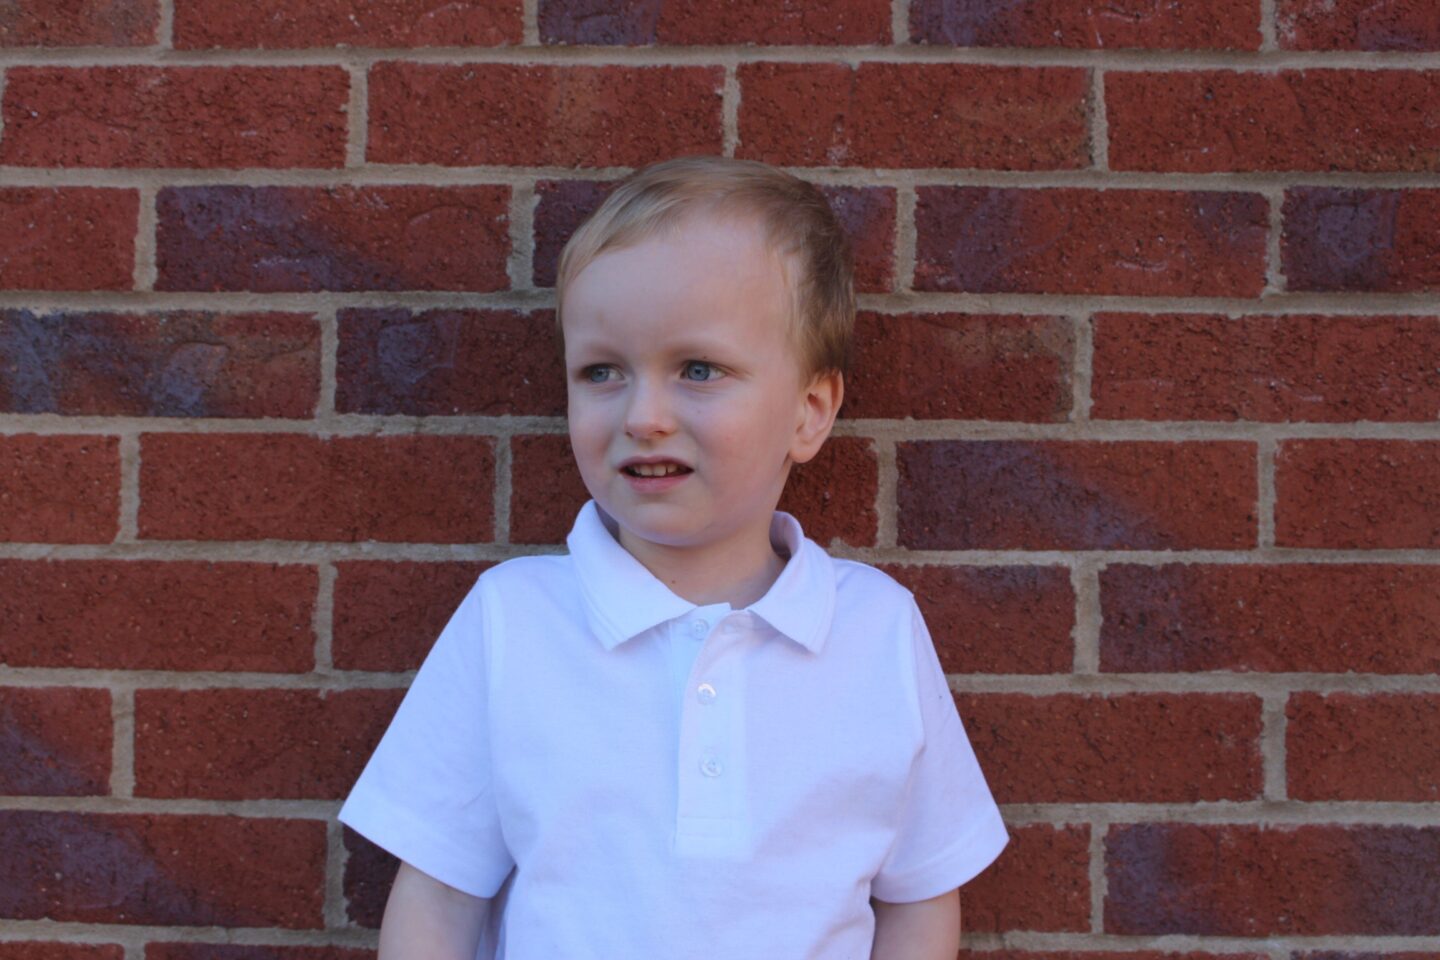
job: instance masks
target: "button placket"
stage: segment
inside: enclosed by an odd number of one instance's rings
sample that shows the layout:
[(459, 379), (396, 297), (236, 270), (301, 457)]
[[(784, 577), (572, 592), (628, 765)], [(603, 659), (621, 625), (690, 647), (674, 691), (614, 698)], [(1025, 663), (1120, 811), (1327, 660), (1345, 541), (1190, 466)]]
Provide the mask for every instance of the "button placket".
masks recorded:
[[(691, 856), (725, 856), (737, 851), (746, 833), (745, 784), (743, 749), (743, 702), (736, 672), (744, 649), (731, 622), (718, 619), (705, 624), (707, 638), (695, 658), (681, 704), (676, 835), (676, 852)], [(698, 620), (683, 629), (699, 637)]]

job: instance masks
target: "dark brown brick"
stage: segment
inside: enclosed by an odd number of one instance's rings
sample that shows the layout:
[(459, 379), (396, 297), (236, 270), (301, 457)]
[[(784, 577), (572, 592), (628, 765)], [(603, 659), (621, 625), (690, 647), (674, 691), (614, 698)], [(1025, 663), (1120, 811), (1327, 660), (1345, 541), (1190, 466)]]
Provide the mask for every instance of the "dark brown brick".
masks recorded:
[(953, 292), (1258, 297), (1264, 288), (1269, 205), (1259, 194), (1139, 189), (1021, 188), (924, 186), (917, 188), (915, 289)]
[[(128, 47), (155, 44), (159, 19), (159, 0), (110, 0), (104, 3), (66, 3), (62, 15), (57, 15), (58, 4), (53, 0), (12, 0), (0, 8), (0, 47), (58, 47), (95, 46)], [(0, 944), (0, 958), (11, 959)], [(73, 957), (90, 955), (76, 952)]]
[(0, 662), (10, 666), (150, 670), (232, 670), (262, 672), (304, 672), (314, 667), (312, 622), (319, 575), (312, 566), (253, 563), (218, 563), (194, 561), (0, 560)]
[(0, 942), (0, 960), (124, 960), (124, 948), (117, 944), (92, 944), (25, 941)]
[(57, 312), (43, 315), (27, 310), (0, 310), (0, 412), (192, 417), (311, 417), (320, 392), (319, 323), (310, 315), (277, 313), (243, 314), (200, 312), (115, 313)]
[(959, 712), (993, 794), (999, 803), (1089, 803), (1093, 802), (1186, 803), (1258, 799), (1262, 785), (1260, 698), (1251, 695), (1163, 694), (1140, 693), (1103, 696), (1072, 695), (964, 694), (957, 697)]
[(47, 920), (84, 923), (320, 929), (324, 922), (325, 822), (318, 820), (172, 814), (108, 814), (20, 810), (0, 810), (0, 849), (26, 851), (26, 856), (0, 858), (0, 917), (17, 920)]
[(1440, 50), (1440, 21), (1431, 0), (1388, 0), (1379, 4), (1373, 0), (1276, 0), (1276, 32), (1280, 47), (1290, 49), (1404, 51)]
[(1434, 877), (1440, 874), (1440, 827), (1310, 825), (1279, 827), (1232, 824), (1145, 823), (1111, 826), (1105, 838), (1107, 892), (1104, 905), (1105, 933), (1127, 935), (1186, 934), (1245, 937), (1351, 935), (1435, 935), (1440, 929), (1440, 899), (1435, 898)]
[(346, 853), (345, 867), (342, 879), (347, 918), (361, 928), (376, 929), (380, 927), (389, 893), (399, 866), (399, 860), (348, 827), (342, 825), (343, 841)]
[(22, 188), (4, 187), (0, 189), (0, 289), (89, 291), (96, 290), (128, 290), (133, 286), (135, 233), (137, 229), (139, 200), (137, 190), (81, 187), (51, 188)]
[(794, 466), (777, 508), (795, 515), (808, 538), (828, 549), (838, 546), (862, 547), (875, 545), (878, 528), (876, 502), (878, 494), (878, 462), (873, 442), (867, 437), (830, 437), (812, 461)]
[(1433, 227), (1440, 219), (1440, 189), (1374, 190), (1327, 187), (1294, 187), (1285, 192), (1281, 254), (1287, 289), (1294, 291), (1412, 292), (1440, 290), (1440, 232)]
[(494, 291), (507, 288), (509, 188), (501, 186), (342, 185), (331, 187), (228, 186), (162, 187), (157, 198), (157, 290), (317, 291), (420, 290)]
[(112, 728), (110, 692), (101, 689), (0, 687), (0, 795), (69, 796), (102, 795), (108, 793), (111, 764)]
[(1167, 564), (1158, 566), (1111, 564), (1099, 572), (1101, 605), (1100, 662), (1103, 671), (1188, 673), (1215, 670), (1318, 673), (1427, 674), (1440, 672), (1440, 607), (1433, 602), (1440, 593), (1440, 568), (1424, 565), (1356, 564)]
[(381, 62), (370, 69), (367, 159), (372, 162), (456, 165), (537, 165), (579, 167), (637, 166), (673, 155), (722, 151), (721, 98), (722, 70), (707, 66), (612, 66), (485, 64), (448, 64)]
[(566, 379), (553, 312), (379, 309), (340, 310), (336, 407), (343, 412), (432, 416), (457, 414), (561, 416), (566, 413)]
[(568, 435), (564, 434), (516, 435), (510, 439), (511, 455), (510, 542), (528, 544), (563, 544), (581, 506), (590, 498), (575, 463)]
[(348, 561), (336, 563), (337, 577), (334, 586), (332, 658), (335, 668), (347, 670), (398, 671), (417, 669), (440, 633), (479, 576), (491, 564), (483, 562), (420, 563), (416, 562)]
[(175, 0), (174, 31), (176, 48), (224, 47), (228, 48), (403, 47), (479, 47), (522, 43), (522, 3), (518, 0), (308, 0), (304, 4), (283, 0), (254, 0), (242, 5), (223, 0)]
[(1074, 357), (1074, 337), (1071, 321), (1060, 317), (1009, 315), (921, 314), (886, 314), (861, 311), (856, 320), (853, 369), (846, 381), (842, 415), (849, 418), (952, 419), (1055, 422), (1068, 420), (1072, 403), (1071, 379)]
[(1289, 798), (1304, 800), (1431, 802), (1440, 801), (1440, 695), (1416, 693), (1319, 694), (1300, 692), (1291, 694), (1286, 705), (1286, 761)]
[(345, 161), (348, 73), (339, 67), (258, 67), (229, 65), (185, 67), (119, 66), (56, 67), (10, 67), (3, 94), (4, 138), (0, 142), (0, 163), (22, 166), (103, 167), (241, 168), (341, 167)]
[(739, 65), (741, 93), (737, 155), (781, 165), (809, 166), (946, 167), (1033, 170), (1082, 168), (1090, 164), (1086, 118), (1087, 70), (1067, 67), (1020, 67), (967, 64), (865, 62), (860, 64), (759, 62)]
[(1255, 447), (1247, 442), (1181, 442), (949, 441), (906, 441), (897, 444), (899, 544), (914, 549), (1022, 549), (1026, 550), (1235, 549), (1254, 545), (1256, 536)]
[(541, 42), (549, 44), (631, 45), (838, 44), (885, 44), (891, 40), (890, 6), (887, 0), (845, 0), (820, 6), (770, 3), (763, 0), (663, 0), (647, 3), (615, 3), (602, 0), (540, 0), (538, 13)]
[(281, 434), (145, 434), (141, 439), (139, 535), (148, 539), (205, 540), (247, 540), (264, 539), (342, 541), (378, 540), (445, 543), (486, 542), (493, 538), (492, 486), (494, 481), (493, 441), (487, 437), (406, 435), (323, 437)]
[(1440, 416), (1440, 368), (1425, 359), (1440, 356), (1440, 317), (1295, 315), (1230, 317), (1206, 314), (1101, 314), (1093, 317), (1092, 416), (1098, 419), (1159, 420), (1244, 420), (1278, 422), (1432, 421)]
[(991, 567), (884, 564), (882, 568), (912, 591), (925, 619), (943, 668), (948, 673), (1038, 674), (1071, 672), (1074, 657), (1072, 635), (1075, 616), (1075, 597), (1067, 568), (1016, 565)]
[(1277, 71), (1188, 70), (1165, 72), (1113, 71), (1105, 79), (1110, 167), (1116, 170), (1206, 172), (1308, 170), (1433, 172), (1440, 168), (1440, 71), (1310, 69)]
[(273, 946), (269, 945), (158, 942), (145, 945), (145, 960), (375, 960), (377, 952), (373, 949), (332, 946)]
[(1247, 953), (1232, 953), (1216, 954), (1200, 952), (1116, 951), (1046, 951), (1040, 952), (1017, 949), (990, 950), (986, 949), (961, 949), (957, 960), (1267, 960), (1269, 954)]
[(1440, 443), (1429, 441), (1332, 439), (1282, 441), (1276, 455), (1275, 536), (1278, 545), (1345, 549), (1426, 548), (1440, 547)]
[(404, 691), (365, 689), (339, 691), (224, 688), (197, 690), (138, 690), (135, 694), (135, 795), (152, 797), (245, 800), (272, 798), (301, 799), (344, 799), (389, 723)]
[(910, 34), (915, 42), (985, 47), (1050, 47), (1178, 49), (1258, 49), (1261, 41), (1259, 6), (1251, 0), (1187, 0), (1183, 3), (1110, 3), (1091, 0), (1032, 0), (1022, 3), (972, 2), (968, 0), (915, 0), (910, 6)]
[(102, 436), (11, 435), (0, 437), (0, 541), (62, 543), (100, 543), (112, 541), (118, 532), (120, 469), (118, 439)]
[(1081, 932), (1089, 930), (1089, 826), (1079, 825), (1029, 824), (1008, 826), (1010, 841), (995, 863), (961, 888), (962, 924), (966, 932), (991, 933), (1014, 930), (1041, 932)]

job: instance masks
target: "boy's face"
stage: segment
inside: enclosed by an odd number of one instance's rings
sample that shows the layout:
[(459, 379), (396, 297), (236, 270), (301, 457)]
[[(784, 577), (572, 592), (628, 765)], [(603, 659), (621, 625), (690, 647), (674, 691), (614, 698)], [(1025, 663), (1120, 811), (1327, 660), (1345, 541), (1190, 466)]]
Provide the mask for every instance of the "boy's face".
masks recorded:
[[(802, 382), (801, 365), (789, 333), (790, 294), (780, 261), (767, 247), (757, 226), (749, 221), (690, 215), (679, 225), (633, 245), (607, 251), (588, 264), (565, 290), (564, 331), (570, 440), (584, 484), (599, 506), (618, 523), (621, 544), (641, 559), (664, 557), (666, 548), (723, 550), (759, 537), (768, 545), (769, 525), (791, 463), (811, 459), (828, 434), (839, 402), (837, 374), (830, 409), (815, 400), (812, 384)], [(643, 469), (675, 471), (662, 476), (641, 476), (633, 466), (636, 461), (653, 464)]]

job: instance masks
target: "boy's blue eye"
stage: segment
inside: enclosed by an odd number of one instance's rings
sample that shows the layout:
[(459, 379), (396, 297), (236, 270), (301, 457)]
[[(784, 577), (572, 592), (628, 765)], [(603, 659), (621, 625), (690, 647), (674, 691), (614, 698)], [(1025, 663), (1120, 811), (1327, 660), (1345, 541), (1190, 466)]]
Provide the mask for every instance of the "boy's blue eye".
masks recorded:
[(582, 378), (589, 382), (596, 383), (604, 382), (608, 379), (609, 367), (597, 365), (585, 368), (582, 372)]
[[(719, 375), (718, 369), (712, 364), (702, 361), (690, 361), (685, 366), (686, 378), (696, 380), (702, 381), (714, 379)], [(696, 370), (701, 372), (700, 376), (693, 377), (689, 375)]]

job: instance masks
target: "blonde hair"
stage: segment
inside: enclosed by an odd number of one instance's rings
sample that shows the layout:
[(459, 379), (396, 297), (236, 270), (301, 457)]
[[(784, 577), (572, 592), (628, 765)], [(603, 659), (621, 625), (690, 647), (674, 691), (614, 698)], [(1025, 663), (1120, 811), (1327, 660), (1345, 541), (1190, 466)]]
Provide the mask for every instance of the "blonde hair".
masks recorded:
[(695, 212), (751, 216), (757, 221), (770, 248), (796, 269), (786, 271), (792, 296), (791, 333), (806, 377), (849, 369), (855, 309), (850, 244), (826, 199), (816, 186), (761, 162), (711, 156), (692, 156), (667, 160), (644, 168), (623, 181), (572, 235), (561, 253), (556, 280), (556, 322), (563, 342), (564, 291), (585, 266), (607, 250), (639, 242)]

